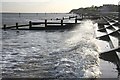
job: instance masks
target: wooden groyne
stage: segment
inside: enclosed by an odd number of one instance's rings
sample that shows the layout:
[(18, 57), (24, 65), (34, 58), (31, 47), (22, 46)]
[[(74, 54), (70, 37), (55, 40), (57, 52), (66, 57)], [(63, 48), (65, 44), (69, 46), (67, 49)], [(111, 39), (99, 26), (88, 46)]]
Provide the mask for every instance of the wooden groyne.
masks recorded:
[[(79, 19), (78, 16), (74, 16), (64, 17), (61, 19), (58, 18), (54, 19), (49, 19), (52, 21), (50, 21), (47, 19), (41, 22), (29, 21), (28, 24), (22, 24), (22, 25), (18, 23), (14, 23), (16, 24), (13, 26), (8, 26), (5, 24), (4, 23), (2, 29), (5, 30), (9, 29), (24, 30), (38, 30), (53, 29), (60, 29), (69, 28), (69, 26), (76, 25), (76, 24), (80, 24), (81, 23), (77, 21), (80, 21), (84, 19), (96, 19), (101, 18), (99, 16), (95, 16), (85, 15), (79, 15)], [(72, 19), (73, 20), (74, 18), (74, 22), (65, 22), (65, 20), (71, 20)], [(38, 27), (32, 27), (34, 26), (40, 26)], [(40, 25), (45, 25), (41, 27)], [(50, 22), (53, 21), (54, 20), (54, 22)]]
[[(83, 20), (79, 18), (76, 17), (78, 16), (72, 16), (74, 17), (64, 18), (60, 20), (57, 20), (53, 22), (52, 20), (52, 22), (47, 20), (46, 18), (44, 21), (40, 22), (35, 22), (29, 21), (28, 24), (22, 25), (21, 25), (17, 23), (13, 26), (8, 26), (5, 24), (4, 24), (2, 29), (4, 30), (9, 29), (25, 30), (23, 29), (27, 30), (25, 29), (32, 30), (38, 30), (51, 29), (55, 28), (58, 29), (62, 28), (60, 29), (64, 28), (68, 28), (64, 26), (69, 25), (81, 24), (77, 21), (79, 20)], [(65, 19), (69, 19), (70, 20), (72, 18), (74, 18), (74, 22), (64, 22)], [(34, 26), (40, 26), (38, 27), (32, 27)], [(40, 25), (45, 25), (41, 27)], [(27, 27), (29, 28), (26, 28)]]
[[(100, 53), (103, 54), (110, 54), (112, 53), (116, 55), (117, 62), (117, 66), (118, 64), (120, 69), (120, 47), (119, 49), (120, 45), (120, 22), (118, 21), (118, 17), (112, 16), (113, 17), (109, 16), (100, 16), (101, 19), (102, 17), (102, 21), (98, 22), (98, 28), (99, 30), (97, 31), (102, 32), (106, 34), (99, 37), (97, 37), (97, 39), (102, 40), (109, 42), (110, 47), (111, 49), (107, 51), (103, 52)], [(17, 23), (13, 26), (8, 26), (5, 24), (4, 24), (2, 29), (6, 30), (8, 29), (23, 30), (41, 30), (56, 29), (61, 29), (68, 28), (72, 25), (80, 24), (81, 23), (77, 21), (80, 20), (81, 20), (85, 18), (86, 20), (85, 16), (82, 16), (82, 18), (77, 18), (77, 16), (68, 16), (70, 17), (66, 18), (65, 17), (61, 19), (57, 19), (56, 17), (56, 21), (53, 22), (52, 20), (52, 22), (48, 20), (47, 19), (41, 22), (37, 22), (29, 21), (28, 24), (22, 25), (21, 25)], [(118, 39), (119, 41), (119, 43), (118, 47), (115, 47), (111, 38), (111, 36), (112, 36)], [(66, 22), (63, 20), (69, 19), (70, 21), (73, 17), (74, 19), (74, 21), (72, 22)], [(107, 29), (111, 30), (113, 32), (108, 32)], [(90, 18), (88, 15), (87, 18), (91, 19), (91, 15)], [(98, 18), (98, 16), (97, 16), (94, 18)], [(41, 25), (45, 25), (43, 26), (41, 28)], [(39, 26), (40, 27), (35, 27), (35, 26)]]

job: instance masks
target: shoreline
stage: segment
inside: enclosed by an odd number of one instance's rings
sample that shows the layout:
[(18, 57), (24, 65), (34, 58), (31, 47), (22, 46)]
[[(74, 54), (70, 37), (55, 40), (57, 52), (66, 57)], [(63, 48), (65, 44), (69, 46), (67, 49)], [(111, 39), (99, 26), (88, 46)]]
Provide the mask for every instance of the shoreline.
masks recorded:
[[(110, 63), (110, 61), (107, 62), (108, 61), (102, 60), (100, 59), (101, 63), (100, 64), (101, 67), (100, 68), (102, 70), (103, 74), (101, 75), (101, 78), (106, 78), (106, 77), (115, 77), (115, 78), (118, 77), (117, 74), (118, 72), (117, 73), (115, 68), (117, 67), (115, 65), (113, 65), (113, 63)], [(104, 50), (101, 51), (108, 50), (109, 47), (105, 47), (109, 45), (103, 45), (101, 48), (103, 48), (103, 46), (104, 46)], [(109, 70), (111, 71), (107, 72), (108, 69), (107, 70), (108, 66), (110, 66)], [(101, 43), (101, 45), (105, 43)], [(106, 73), (110, 73), (110, 75)], [(106, 76), (104, 76), (105, 74)], [(107, 44), (107, 42), (106, 43)], [(112, 73), (114, 73), (112, 74)], [(103, 66), (103, 67), (102, 66)], [(114, 68), (114, 69), (113, 69)], [(113, 75), (114, 74), (114, 75)]]

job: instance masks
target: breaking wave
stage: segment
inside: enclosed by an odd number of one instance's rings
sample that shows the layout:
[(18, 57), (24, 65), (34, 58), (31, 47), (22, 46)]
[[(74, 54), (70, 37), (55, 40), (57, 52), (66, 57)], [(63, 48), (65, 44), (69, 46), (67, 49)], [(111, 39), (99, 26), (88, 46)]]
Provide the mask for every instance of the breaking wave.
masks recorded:
[(86, 21), (82, 21), (80, 25), (77, 25), (73, 30), (67, 31), (67, 30), (60, 32), (62, 31), (53, 31), (49, 32), (43, 31), (18, 31), (20, 32), (16, 34), (16, 32), (14, 31), (7, 31), (3, 32), (3, 51), (1, 52), (5, 53), (2, 56), (3, 61), (3, 65), (2, 69), (3, 77), (45, 77), (64, 78), (95, 78), (99, 77), (101, 73), (99, 67), (99, 58), (98, 49), (95, 43), (96, 42), (94, 30), (94, 25), (92, 21), (88, 20)]
[(66, 39), (64, 48), (60, 49), (59, 49), (56, 51), (49, 54), (52, 56), (54, 55), (56, 60), (55, 61), (55, 71), (56, 77), (64, 77), (81, 78), (97, 78), (99, 77), (101, 73), (99, 67), (99, 58), (98, 49), (95, 43), (96, 39), (95, 40), (94, 26), (93, 22), (88, 20), (89, 21), (82, 22), (82, 24), (78, 25), (73, 31), (69, 32), (72, 33), (71, 37), (70, 37), (67, 39)]

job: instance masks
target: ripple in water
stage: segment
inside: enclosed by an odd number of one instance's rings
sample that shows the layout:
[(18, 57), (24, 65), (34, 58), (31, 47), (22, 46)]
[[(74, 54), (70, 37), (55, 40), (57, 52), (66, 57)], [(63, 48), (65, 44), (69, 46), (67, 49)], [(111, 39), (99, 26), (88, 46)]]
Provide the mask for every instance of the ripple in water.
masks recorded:
[(34, 78), (34, 77), (38, 78), (38, 77), (42, 78), (46, 77), (59, 78), (68, 78), (66, 77), (73, 78), (96, 78), (100, 76), (99, 61), (99, 56), (95, 42), (94, 26), (93, 22), (88, 20), (89, 21), (84, 21), (79, 25), (75, 27), (75, 29), (68, 31), (55, 31), (51, 32), (41, 31), (18, 31), (20, 32), (16, 35), (15, 31), (9, 31), (3, 32), (3, 52), (4, 54), (2, 55), (3, 61), (2, 60), (3, 68), (2, 66), (3, 73), (2, 71), (3, 77), (30, 77)]

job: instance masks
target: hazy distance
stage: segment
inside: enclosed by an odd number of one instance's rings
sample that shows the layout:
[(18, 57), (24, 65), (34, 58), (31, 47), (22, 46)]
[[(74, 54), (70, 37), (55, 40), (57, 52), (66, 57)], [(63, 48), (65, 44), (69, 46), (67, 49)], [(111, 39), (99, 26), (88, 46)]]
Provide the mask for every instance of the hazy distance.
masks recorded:
[(67, 13), (71, 10), (73, 9), (77, 9), (81, 7), (89, 7), (93, 5), (95, 6), (99, 6), (105, 4), (118, 4), (119, 0), (26, 0), (28, 1), (24, 0), (2, 0), (1, 5), (2, 3), (2, 7), (1, 12), (10, 12), (25, 13)]

